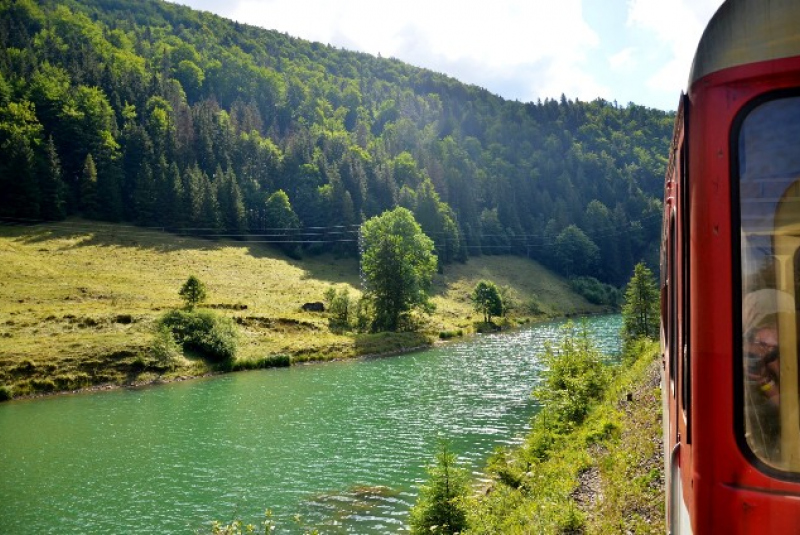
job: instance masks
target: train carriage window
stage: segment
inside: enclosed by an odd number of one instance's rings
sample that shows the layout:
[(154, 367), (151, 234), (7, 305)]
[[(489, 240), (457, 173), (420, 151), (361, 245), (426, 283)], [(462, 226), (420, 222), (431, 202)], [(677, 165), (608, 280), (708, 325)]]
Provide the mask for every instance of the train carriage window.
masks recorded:
[[(681, 382), (682, 404), (686, 425), (686, 435), (685, 440), (688, 445), (692, 443), (691, 406), (692, 401), (691, 394), (691, 356), (688, 342), (690, 321), (689, 315), (691, 308), (689, 303), (690, 267), (690, 254), (688, 224), (689, 204), (689, 187), (687, 145), (684, 139), (680, 153), (681, 173), (681, 205), (683, 214), (681, 228), (681, 270), (682, 290), (680, 307), (683, 312), (681, 319), (681, 337), (682, 378)], [(687, 117), (689, 107), (687, 103), (684, 107), (684, 117)]]
[(757, 459), (774, 468), (789, 472), (800, 472), (800, 406), (798, 386), (798, 361), (797, 304), (800, 300), (797, 282), (800, 278), (800, 146), (800, 97), (781, 95), (748, 108), (738, 126), (737, 154), (741, 259), (741, 326), (742, 412), (745, 443)]
[(676, 264), (677, 260), (676, 255), (676, 218), (674, 210), (670, 217), (669, 239), (668, 284), (668, 319), (669, 325), (668, 330), (669, 334), (668, 343), (668, 347), (670, 367), (670, 387), (673, 398), (676, 394), (677, 368), (677, 348), (678, 344), (677, 339), (677, 303)]

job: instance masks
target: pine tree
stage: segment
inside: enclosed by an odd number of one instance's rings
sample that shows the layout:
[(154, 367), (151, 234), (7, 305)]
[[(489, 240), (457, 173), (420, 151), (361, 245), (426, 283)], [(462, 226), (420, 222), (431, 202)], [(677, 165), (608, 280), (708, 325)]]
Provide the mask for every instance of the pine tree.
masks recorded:
[(83, 170), (81, 174), (79, 186), (80, 195), (79, 200), (81, 213), (86, 217), (91, 218), (97, 217), (98, 211), (97, 172), (94, 160), (91, 154), (88, 154), (85, 160)]
[(207, 293), (205, 285), (196, 276), (191, 275), (180, 289), (179, 294), (181, 298), (185, 301), (187, 310), (192, 310), (206, 299)]
[(625, 303), (622, 310), (624, 336), (628, 339), (634, 339), (644, 337), (655, 339), (659, 334), (660, 309), (658, 289), (652, 271), (641, 261), (635, 266), (633, 276), (628, 284), (625, 296)]
[(134, 196), (136, 220), (140, 223), (146, 225), (152, 225), (156, 219), (156, 212), (157, 190), (155, 178), (151, 166), (146, 162), (141, 165), (136, 182), (136, 188)]
[(242, 195), (235, 174), (231, 168), (224, 175), (223, 179), (219, 184), (219, 196), (221, 214), (224, 228), (230, 232), (241, 233), (246, 229), (246, 213)]
[(427, 468), (430, 480), (420, 488), (420, 493), (417, 501), (410, 513), (411, 535), (426, 535), (431, 533), (454, 534), (463, 532), (467, 527), (466, 509), (464, 503), (469, 491), (468, 482), (468, 472), (457, 465), (457, 457), (450, 449), (447, 441), (442, 441), (439, 446), (439, 450), (436, 455), (436, 464)]
[(184, 209), (184, 193), (182, 179), (177, 164), (173, 163), (167, 172), (165, 181), (167, 189), (165, 193), (166, 198), (164, 223), (168, 226), (180, 228), (186, 226), (187, 218)]
[(65, 205), (66, 203), (66, 185), (63, 180), (61, 166), (52, 136), (50, 136), (45, 146), (44, 154), (41, 160), (40, 183), (42, 196), (41, 209), (41, 217), (48, 220), (58, 220), (63, 219), (66, 215)]

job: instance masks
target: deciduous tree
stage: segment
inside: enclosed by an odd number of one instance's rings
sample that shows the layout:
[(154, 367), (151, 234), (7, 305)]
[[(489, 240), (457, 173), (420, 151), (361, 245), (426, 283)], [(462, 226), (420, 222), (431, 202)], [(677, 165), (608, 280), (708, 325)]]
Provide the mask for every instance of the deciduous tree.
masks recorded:
[(484, 315), (484, 322), (488, 323), (491, 322), (493, 316), (500, 316), (503, 312), (503, 301), (499, 290), (493, 282), (481, 280), (476, 285), (471, 296), (476, 310)]
[(437, 259), (433, 252), (434, 244), (424, 233), (409, 210), (401, 207), (372, 218), (363, 225), (361, 230), (363, 245), (362, 267), (366, 281), (366, 296), (373, 304), (375, 314), (372, 326), (373, 331), (396, 331), (400, 326), (401, 318), (415, 308), (431, 309), (428, 292), (437, 264)]

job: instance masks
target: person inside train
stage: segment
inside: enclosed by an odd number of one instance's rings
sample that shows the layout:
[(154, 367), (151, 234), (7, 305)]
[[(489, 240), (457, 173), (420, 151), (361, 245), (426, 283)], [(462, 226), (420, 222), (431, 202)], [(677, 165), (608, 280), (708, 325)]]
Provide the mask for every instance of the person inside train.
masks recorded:
[(747, 371), (749, 379), (757, 386), (760, 393), (768, 402), (775, 406), (779, 404), (779, 381), (780, 377), (779, 360), (779, 352), (777, 326), (776, 322), (768, 322), (754, 329), (747, 335), (745, 346), (748, 363)]
[(778, 313), (794, 313), (794, 301), (790, 295), (775, 289), (760, 289), (746, 295), (743, 304), (743, 315), (744, 337), (743, 341), (745, 373), (746, 435), (749, 444), (756, 454), (765, 459), (777, 459), (780, 427), (780, 354), (778, 324)]

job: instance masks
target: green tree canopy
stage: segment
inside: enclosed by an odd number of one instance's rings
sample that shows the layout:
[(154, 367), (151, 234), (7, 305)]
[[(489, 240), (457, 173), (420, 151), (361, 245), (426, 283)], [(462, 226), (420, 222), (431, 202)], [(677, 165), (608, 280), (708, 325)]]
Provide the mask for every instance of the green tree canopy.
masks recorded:
[(597, 264), (599, 257), (599, 248), (577, 225), (569, 225), (555, 239), (555, 254), (562, 273), (571, 276), (590, 275)]
[[(265, 219), (265, 198), (282, 189), (304, 227), (319, 227), (321, 239), (279, 244), (291, 254), (300, 250), (356, 254), (357, 248), (341, 240), (340, 226), (349, 227), (399, 204), (409, 210), (435, 244), (439, 265), (486, 253), (525, 255), (567, 276), (591, 275), (608, 284), (623, 285), (637, 259), (657, 262), (662, 185), (675, 113), (606, 101), (547, 100), (525, 103), (508, 101), (485, 90), (401, 62), (318, 45), (176, 5), (129, 0), (1, 1), (0, 9), (0, 216), (50, 219), (76, 215), (174, 228), (260, 232), (279, 225)], [(82, 177), (88, 153), (96, 166), (96, 211), (82, 206)], [(579, 225), (601, 252), (597, 256), (572, 226)]]
[(400, 207), (372, 218), (362, 225), (363, 250), (362, 267), (366, 281), (366, 297), (373, 302), (375, 314), (372, 327), (374, 331), (396, 331), (400, 325), (400, 318), (418, 306), (427, 309), (431, 306), (427, 293), (437, 266), (437, 259), (433, 252), (434, 246), (432, 240), (425, 235), (409, 210)]
[(266, 201), (264, 208), (264, 219), (266, 227), (270, 240), (281, 241), (280, 248), (285, 252), (291, 256), (297, 249), (293, 243), (291, 243), (293, 235), (300, 226), (300, 221), (293, 209), (288, 196), (283, 190), (278, 190), (269, 196)]
[(655, 339), (659, 334), (659, 292), (652, 271), (641, 261), (635, 266), (633, 276), (628, 284), (625, 296), (625, 303), (622, 310), (624, 335), (628, 339), (634, 339), (644, 337)]
[(282, 190), (278, 190), (268, 197), (265, 204), (265, 217), (268, 228), (275, 230), (288, 231), (299, 228), (300, 222), (292, 207), (287, 194)]
[(494, 283), (489, 281), (481, 280), (476, 285), (471, 296), (476, 310), (484, 315), (484, 321), (487, 323), (491, 322), (493, 316), (500, 316), (503, 312), (503, 302), (500, 291)]

